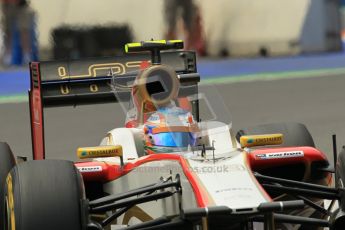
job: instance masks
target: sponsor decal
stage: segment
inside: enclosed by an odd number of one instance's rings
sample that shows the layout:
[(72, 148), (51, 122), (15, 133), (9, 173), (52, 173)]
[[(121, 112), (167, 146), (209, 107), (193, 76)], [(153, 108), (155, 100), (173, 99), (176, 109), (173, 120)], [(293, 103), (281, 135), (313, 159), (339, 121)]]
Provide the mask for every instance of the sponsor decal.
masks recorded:
[(118, 145), (113, 145), (115, 146), (110, 145), (108, 146), (89, 147), (85, 147), (79, 148), (78, 147), (77, 154), (80, 159), (88, 158), (103, 157), (109, 157), (122, 156), (122, 147)]
[(254, 139), (251, 138), (247, 140), (247, 143), (250, 144), (254, 143)]
[(82, 152), (82, 155), (87, 156), (85, 155), (96, 156), (102, 156), (107, 155), (118, 154), (119, 152), (119, 150), (115, 149), (99, 149), (97, 150), (90, 150), (89, 152), (85, 151)]
[(86, 172), (98, 172), (102, 171), (102, 167), (100, 166), (85, 166), (83, 167), (77, 167), (77, 168), (81, 173)]
[[(276, 137), (272, 137), (258, 138), (255, 139), (255, 142), (260, 143), (271, 143), (278, 142), (282, 141), (282, 137), (278, 137), (280, 136)], [(254, 141), (253, 139), (251, 143), (254, 143)]]
[(283, 141), (283, 135), (281, 134), (265, 134), (263, 135), (249, 135), (241, 136), (240, 139), (240, 143), (242, 147), (263, 146), (264, 145), (278, 145), (282, 143)]
[(264, 160), (269, 159), (288, 158), (302, 157), (304, 156), (304, 152), (302, 151), (287, 151), (285, 152), (275, 152), (273, 153), (257, 154), (255, 157), (258, 159)]

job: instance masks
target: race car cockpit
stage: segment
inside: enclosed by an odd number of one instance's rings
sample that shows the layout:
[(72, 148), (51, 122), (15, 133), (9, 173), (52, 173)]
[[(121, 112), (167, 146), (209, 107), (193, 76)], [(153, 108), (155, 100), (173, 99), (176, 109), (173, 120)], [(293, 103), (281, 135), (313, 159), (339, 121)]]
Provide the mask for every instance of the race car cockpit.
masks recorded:
[[(173, 68), (160, 63), (160, 52), (156, 51), (165, 48), (170, 45), (165, 41), (162, 43), (155, 41), (149, 41), (144, 43), (127, 46), (126, 51), (139, 51), (148, 50), (152, 52), (151, 64), (146, 65), (138, 72), (136, 72), (137, 76), (134, 81), (125, 81), (128, 73), (123, 75), (113, 74), (112, 86), (114, 94), (119, 100), (126, 115), (126, 128), (134, 130), (134, 139), (138, 139), (133, 143), (140, 143), (139, 139), (143, 140), (144, 145), (136, 151), (140, 157), (142, 152), (146, 154), (161, 153), (184, 153), (189, 152), (205, 154), (207, 150), (219, 154), (230, 151), (229, 146), (236, 147), (236, 144), (230, 133), (231, 122), (229, 113), (221, 98), (215, 89), (210, 86), (199, 86), (181, 82), (179, 76)], [(183, 47), (183, 43), (179, 41), (173, 41), (175, 47)], [(130, 98), (124, 92), (125, 91), (130, 91)], [(113, 136), (117, 130), (113, 130)], [(114, 141), (118, 138), (110, 138)], [(109, 143), (103, 140), (103, 144)], [(125, 152), (126, 147), (123, 146)], [(227, 145), (227, 149), (223, 148)], [(133, 148), (129, 151), (133, 152)]]

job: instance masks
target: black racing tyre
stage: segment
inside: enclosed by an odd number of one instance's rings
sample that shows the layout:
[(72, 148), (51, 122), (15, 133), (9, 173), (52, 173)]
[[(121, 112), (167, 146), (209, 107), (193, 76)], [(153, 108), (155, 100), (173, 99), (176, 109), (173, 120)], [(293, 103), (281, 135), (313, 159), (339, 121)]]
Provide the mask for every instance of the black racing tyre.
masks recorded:
[(312, 137), (305, 125), (298, 123), (270, 123), (272, 124), (267, 124), (255, 126), (239, 130), (237, 133), (236, 137), (238, 141), (242, 135), (250, 135), (265, 134), (269, 134), (280, 133), (284, 135), (283, 142), (282, 146), (288, 147), (289, 146), (306, 146), (315, 147), (315, 145)]
[[(15, 166), (15, 159), (13, 154), (8, 144), (4, 142), (0, 142), (0, 181), (1, 185), (0, 190), (0, 205), (1, 221), (2, 223), (5, 218), (4, 213), (5, 209), (4, 196), (4, 191), (5, 183), (7, 175), (11, 169)], [(0, 226), (0, 230), (3, 230), (3, 226), (1, 224)]]
[(6, 217), (4, 225), (6, 230), (47, 230), (80, 230), (85, 229), (85, 212), (83, 202), (85, 198), (82, 178), (72, 162), (59, 160), (44, 160), (40, 161), (32, 161), (19, 164), (10, 171), (6, 180), (5, 193)]
[[(345, 147), (344, 145), (342, 149), (338, 154), (338, 156), (335, 168), (336, 169), (335, 178), (336, 187), (343, 189), (345, 188)], [(340, 201), (340, 205), (339, 205), (342, 211), (345, 212), (345, 196), (344, 192), (341, 196)], [(344, 220), (345, 218), (345, 217), (343, 218)], [(345, 219), (344, 222), (345, 224)]]

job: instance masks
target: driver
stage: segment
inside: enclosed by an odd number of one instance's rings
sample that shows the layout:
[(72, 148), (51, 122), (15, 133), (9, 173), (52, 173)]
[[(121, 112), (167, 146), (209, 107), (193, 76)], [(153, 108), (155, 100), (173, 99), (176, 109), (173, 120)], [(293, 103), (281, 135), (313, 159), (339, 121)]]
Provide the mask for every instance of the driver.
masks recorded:
[(176, 106), (174, 102), (169, 103), (171, 104), (165, 106), (161, 106), (154, 112), (149, 115), (148, 118), (144, 124), (145, 144), (145, 150), (147, 154), (160, 153), (169, 153), (176, 152), (185, 151), (192, 147), (196, 145), (197, 136), (198, 128), (197, 124), (194, 119), (192, 114), (188, 111)]
[(196, 134), (198, 130), (198, 126), (193, 117), (192, 113), (188, 112), (191, 110), (190, 103), (186, 97), (182, 98), (178, 98), (180, 85), (176, 72), (170, 67), (163, 65), (154, 65), (140, 72), (132, 86), (132, 98), (135, 109), (127, 114), (128, 119), (126, 125), (139, 128), (143, 128), (144, 132), (145, 151), (147, 154), (158, 153), (167, 153), (185, 151), (196, 145)]

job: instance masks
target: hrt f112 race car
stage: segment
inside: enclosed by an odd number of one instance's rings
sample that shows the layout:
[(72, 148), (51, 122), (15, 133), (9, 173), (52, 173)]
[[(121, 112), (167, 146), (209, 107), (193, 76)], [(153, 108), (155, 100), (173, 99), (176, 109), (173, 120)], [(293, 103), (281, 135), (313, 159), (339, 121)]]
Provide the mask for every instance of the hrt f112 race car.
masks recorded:
[[(3, 184), (0, 195), (1, 199), (2, 229), (10, 230), (57, 229), (125, 229), (311, 229), (328, 228), (338, 230), (345, 228), (344, 205), (344, 150), (339, 154), (335, 170), (331, 167), (326, 155), (317, 149), (310, 134), (304, 125), (293, 123), (267, 124), (242, 129), (235, 133), (231, 127), (230, 114), (216, 86), (198, 84), (200, 80), (197, 70), (195, 52), (182, 51), (183, 42), (162, 40), (126, 44), (126, 56), (70, 61), (36, 62), (30, 64), (31, 82), (29, 97), (32, 133), (33, 160), (17, 164), (8, 146), (2, 142), (0, 146), (0, 179)], [(127, 115), (125, 127), (110, 130), (98, 146), (80, 147), (76, 152), (81, 161), (75, 162), (45, 159), (43, 107), (89, 104), (119, 102)], [(335, 175), (335, 187), (330, 187), (333, 172)], [(334, 139), (334, 152), (336, 157), (336, 144)]]

